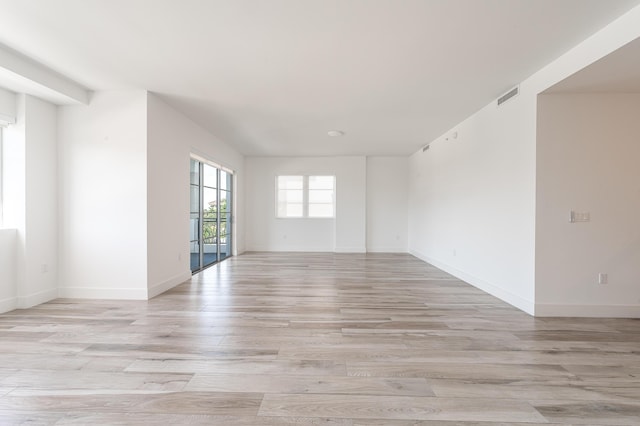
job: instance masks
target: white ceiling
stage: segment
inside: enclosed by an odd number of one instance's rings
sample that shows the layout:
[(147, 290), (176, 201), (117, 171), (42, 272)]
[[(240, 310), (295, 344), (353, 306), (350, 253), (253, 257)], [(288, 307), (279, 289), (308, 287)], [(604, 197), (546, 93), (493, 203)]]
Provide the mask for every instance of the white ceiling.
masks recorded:
[[(435, 138), (637, 4), (640, 0), (55, 0), (0, 0), (0, 42), (93, 90), (141, 88), (156, 92), (197, 122), (247, 155), (408, 155)], [(344, 138), (329, 138), (325, 133), (334, 128), (345, 132)]]

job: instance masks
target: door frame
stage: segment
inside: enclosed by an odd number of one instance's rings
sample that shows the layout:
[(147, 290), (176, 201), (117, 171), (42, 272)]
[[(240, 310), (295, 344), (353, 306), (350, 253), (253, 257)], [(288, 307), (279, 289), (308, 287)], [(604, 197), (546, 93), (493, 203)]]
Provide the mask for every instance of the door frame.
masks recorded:
[[(237, 177), (234, 170), (207, 159), (199, 155), (190, 153), (189, 172), (191, 174), (191, 161), (196, 161), (198, 165), (199, 182), (198, 183), (199, 193), (198, 207), (199, 211), (198, 219), (197, 240), (192, 240), (189, 233), (190, 246), (189, 253), (192, 254), (191, 243), (194, 241), (198, 241), (199, 257), (199, 268), (190, 270), (193, 275), (228, 258), (237, 255), (236, 242), (236, 228), (235, 224), (236, 198), (236, 181)], [(203, 235), (204, 217), (203, 201), (204, 197), (204, 165), (212, 167), (216, 169), (216, 202), (217, 206), (216, 223), (216, 260), (208, 265), (204, 265), (205, 244)], [(220, 259), (221, 251), (220, 227), (221, 221), (220, 202), (221, 186), (221, 177), (223, 171), (230, 176), (229, 182), (230, 188), (227, 193), (231, 198), (227, 205), (230, 210), (227, 226), (227, 254), (224, 259)], [(189, 205), (191, 206), (191, 198), (192, 193), (190, 189), (189, 194), (190, 200)], [(193, 185), (190, 177), (189, 182), (189, 186)], [(189, 209), (191, 222), (191, 207)]]

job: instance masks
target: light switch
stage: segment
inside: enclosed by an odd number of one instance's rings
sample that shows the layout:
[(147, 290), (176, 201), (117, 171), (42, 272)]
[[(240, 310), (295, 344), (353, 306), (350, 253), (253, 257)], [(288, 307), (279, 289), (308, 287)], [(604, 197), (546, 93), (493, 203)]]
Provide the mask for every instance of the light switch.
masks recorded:
[(590, 220), (590, 212), (581, 212), (573, 211), (573, 209), (570, 213), (570, 220), (569, 218), (570, 223), (583, 222), (589, 222)]

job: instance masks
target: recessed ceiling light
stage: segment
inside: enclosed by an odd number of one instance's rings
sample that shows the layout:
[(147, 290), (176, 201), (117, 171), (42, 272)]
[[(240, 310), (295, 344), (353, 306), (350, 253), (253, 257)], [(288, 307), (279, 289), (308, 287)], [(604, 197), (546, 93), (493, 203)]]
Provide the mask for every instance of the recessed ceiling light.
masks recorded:
[(331, 130), (326, 134), (331, 137), (339, 137), (344, 135), (345, 134), (343, 131), (335, 130)]

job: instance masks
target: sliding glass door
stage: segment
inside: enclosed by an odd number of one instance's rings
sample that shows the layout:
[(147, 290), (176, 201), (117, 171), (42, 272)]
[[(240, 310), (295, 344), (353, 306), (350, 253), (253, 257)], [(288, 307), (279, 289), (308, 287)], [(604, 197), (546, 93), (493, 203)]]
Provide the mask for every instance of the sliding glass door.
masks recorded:
[(232, 190), (233, 174), (225, 170), (191, 158), (191, 188), (190, 219), (191, 269), (193, 273), (228, 257), (232, 254)]

